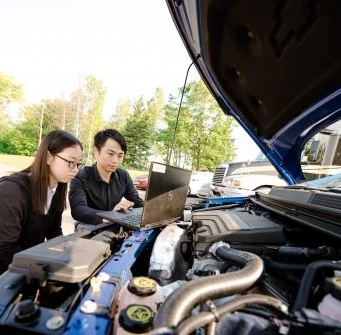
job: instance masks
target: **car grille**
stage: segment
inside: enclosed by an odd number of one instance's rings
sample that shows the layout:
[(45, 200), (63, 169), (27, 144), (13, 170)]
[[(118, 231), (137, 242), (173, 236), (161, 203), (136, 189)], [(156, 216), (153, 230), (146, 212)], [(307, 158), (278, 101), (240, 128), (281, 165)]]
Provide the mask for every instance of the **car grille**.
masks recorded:
[(224, 178), (228, 167), (217, 167), (214, 173), (213, 180), (213, 184), (217, 184), (218, 185), (222, 184)]

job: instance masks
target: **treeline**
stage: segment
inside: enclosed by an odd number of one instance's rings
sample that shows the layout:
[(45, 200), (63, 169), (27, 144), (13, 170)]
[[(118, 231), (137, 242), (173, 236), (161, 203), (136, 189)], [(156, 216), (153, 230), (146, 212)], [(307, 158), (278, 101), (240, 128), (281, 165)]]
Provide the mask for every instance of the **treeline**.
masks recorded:
[[(232, 118), (225, 116), (202, 81), (188, 83), (186, 88), (180, 113), (178, 118), (179, 101), (177, 97), (170, 95), (166, 101), (162, 88), (156, 88), (154, 96), (146, 102), (142, 97), (135, 100), (128, 99), (119, 101), (109, 121), (104, 120), (103, 112), (106, 90), (102, 82), (92, 75), (86, 77), (83, 84), (72, 93), (69, 98), (44, 99), (40, 103), (28, 105), (24, 103), (23, 87), (0, 73), (0, 153), (29, 156), (33, 156), (42, 137), (53, 129), (64, 129), (76, 135), (83, 142), (85, 163), (90, 164), (93, 160), (93, 136), (97, 131), (107, 128), (115, 128), (122, 132), (127, 140), (128, 150), (124, 163), (125, 168), (142, 170), (147, 169), (151, 160), (162, 160), (178, 166), (187, 167), (197, 171), (206, 170), (213, 171), (216, 165), (222, 162), (231, 160), (234, 156), (234, 148), (232, 136), (232, 128), (237, 125)], [(21, 104), (20, 115), (14, 115), (10, 108), (15, 102)]]

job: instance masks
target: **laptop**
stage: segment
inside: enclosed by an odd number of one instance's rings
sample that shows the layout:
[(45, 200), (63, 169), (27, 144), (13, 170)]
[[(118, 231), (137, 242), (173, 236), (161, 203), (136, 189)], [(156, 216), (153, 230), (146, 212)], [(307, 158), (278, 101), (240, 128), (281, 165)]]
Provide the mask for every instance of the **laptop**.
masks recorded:
[(175, 221), (181, 217), (185, 206), (192, 171), (185, 169), (160, 163), (152, 162), (149, 171), (148, 183), (146, 191), (145, 199), (143, 208), (133, 208), (124, 212), (116, 211), (102, 211), (95, 213), (99, 216), (112, 222), (117, 223), (122, 226), (130, 228), (134, 230), (145, 230), (166, 225)]

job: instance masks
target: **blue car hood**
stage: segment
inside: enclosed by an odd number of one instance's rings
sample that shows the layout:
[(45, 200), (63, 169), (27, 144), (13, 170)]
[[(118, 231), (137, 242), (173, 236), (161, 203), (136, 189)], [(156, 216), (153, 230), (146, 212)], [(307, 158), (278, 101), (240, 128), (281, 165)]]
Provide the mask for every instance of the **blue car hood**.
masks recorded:
[(300, 166), (301, 151), (308, 139), (323, 128), (341, 118), (341, 49), (340, 45), (341, 29), (341, 6), (338, 0), (303, 1), (245, 0), (167, 0), (169, 9), (179, 33), (200, 75), (225, 113), (234, 117), (253, 139), (284, 178), (291, 184), (305, 179)]

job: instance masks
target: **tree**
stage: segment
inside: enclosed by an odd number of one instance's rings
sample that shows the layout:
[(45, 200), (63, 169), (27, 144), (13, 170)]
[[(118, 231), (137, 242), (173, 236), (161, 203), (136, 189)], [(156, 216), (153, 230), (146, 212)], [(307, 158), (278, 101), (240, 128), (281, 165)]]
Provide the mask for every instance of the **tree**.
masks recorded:
[(23, 94), (22, 85), (14, 83), (13, 79), (4, 75), (0, 73), (0, 111), (4, 112), (9, 104), (15, 102), (21, 102), (23, 98)]
[(158, 150), (161, 155), (163, 155), (166, 162), (169, 162), (172, 149), (173, 149), (172, 143), (175, 127), (176, 120), (177, 116), (178, 108), (176, 105), (176, 98), (172, 95), (170, 95), (167, 103), (164, 109), (163, 114), (163, 122), (159, 126), (156, 132), (156, 138), (158, 146)]
[(114, 113), (107, 124), (107, 127), (116, 129), (120, 131), (124, 128), (128, 119), (133, 113), (133, 101), (130, 99), (119, 99)]
[(191, 140), (190, 147), (192, 166), (193, 170), (200, 170), (204, 169), (213, 170), (216, 165), (222, 161), (228, 161), (232, 160), (234, 151), (233, 142), (231, 139), (234, 123), (233, 119), (224, 115), (217, 103), (201, 80), (197, 82), (193, 82), (188, 85), (188, 92), (186, 96), (186, 103), (187, 107), (190, 111), (191, 119), (189, 123), (189, 130), (191, 134)]
[[(25, 106), (22, 109), (19, 118), (16, 122), (12, 122), (9, 128), (1, 135), (0, 140), (0, 152), (8, 154), (31, 156), (33, 155), (37, 148), (39, 143), (40, 118), (43, 105), (43, 103), (39, 104), (36, 104)], [(42, 136), (45, 134), (44, 132)]]
[(2, 153), (15, 155), (32, 156), (36, 150), (38, 141), (32, 141), (28, 134), (17, 128), (13, 128), (8, 131), (0, 135), (0, 152)]
[(9, 127), (10, 121), (9, 115), (7, 115), (8, 111), (8, 106), (12, 103), (18, 102), (18, 103), (22, 102), (23, 98), (23, 90), (22, 85), (15, 83), (12, 78), (4, 75), (0, 73), (0, 128), (3, 131)]
[(36, 118), (40, 121), (39, 128), (39, 132), (42, 136), (55, 129), (60, 129), (72, 132), (73, 128), (74, 117), (72, 112), (71, 107), (69, 102), (61, 98), (57, 98), (53, 100), (51, 99), (45, 99), (39, 104), (31, 106), (35, 109)]
[[(216, 165), (226, 160), (231, 160), (234, 155), (234, 150), (233, 141), (231, 137), (234, 124), (233, 119), (225, 116), (212, 96), (202, 81), (187, 84), (182, 106), (180, 111), (177, 126), (176, 121), (178, 114), (178, 105), (175, 98), (171, 96), (165, 109), (164, 118), (165, 126), (158, 133), (158, 141), (167, 161), (180, 166), (189, 166), (196, 171), (205, 170), (213, 171)], [(173, 144), (173, 139), (175, 128), (176, 130), (175, 138)]]
[(94, 75), (88, 75), (85, 79), (84, 83), (80, 83), (80, 87), (71, 94), (70, 101), (68, 105), (68, 109), (73, 116), (69, 123), (70, 128), (72, 128), (72, 132), (83, 142), (85, 163), (89, 164), (93, 162), (93, 138), (96, 132), (104, 128), (105, 124), (103, 114), (103, 108), (105, 99), (106, 91), (101, 80), (97, 79)]
[(125, 158), (124, 163), (127, 168), (133, 168), (143, 170), (148, 168), (149, 164), (148, 158), (151, 153), (151, 148), (153, 141), (154, 135), (153, 128), (150, 122), (148, 114), (143, 101), (142, 97), (135, 102), (133, 115), (129, 117), (124, 128), (122, 132), (125, 137), (127, 144), (128, 149), (127, 154)]
[(164, 96), (164, 92), (162, 88), (158, 87), (157, 87), (154, 95), (147, 103), (147, 108), (151, 125), (155, 128), (157, 128), (157, 122), (162, 122), (162, 113), (164, 109), (166, 104)]
[(106, 91), (104, 87), (102, 82), (93, 75), (88, 75), (86, 79), (85, 87), (83, 89), (83, 94), (84, 108), (81, 119), (80, 138), (83, 143), (85, 153), (84, 155), (87, 164), (91, 163), (93, 159), (93, 137), (99, 130), (103, 129), (105, 124), (103, 114), (103, 109)]
[(44, 100), (44, 118), (48, 119), (49, 123), (48, 124), (48, 132), (55, 129), (60, 129), (70, 131), (72, 131), (73, 124), (74, 120), (74, 116), (71, 106), (69, 102), (62, 98), (57, 98), (53, 100)]
[(73, 117), (69, 102), (61, 98), (57, 98), (53, 100), (47, 99), (40, 102), (40, 103), (28, 105), (23, 108), (21, 114), (21, 121), (15, 127), (33, 144), (39, 145), (41, 138), (51, 131), (57, 129), (63, 129), (72, 132)]

